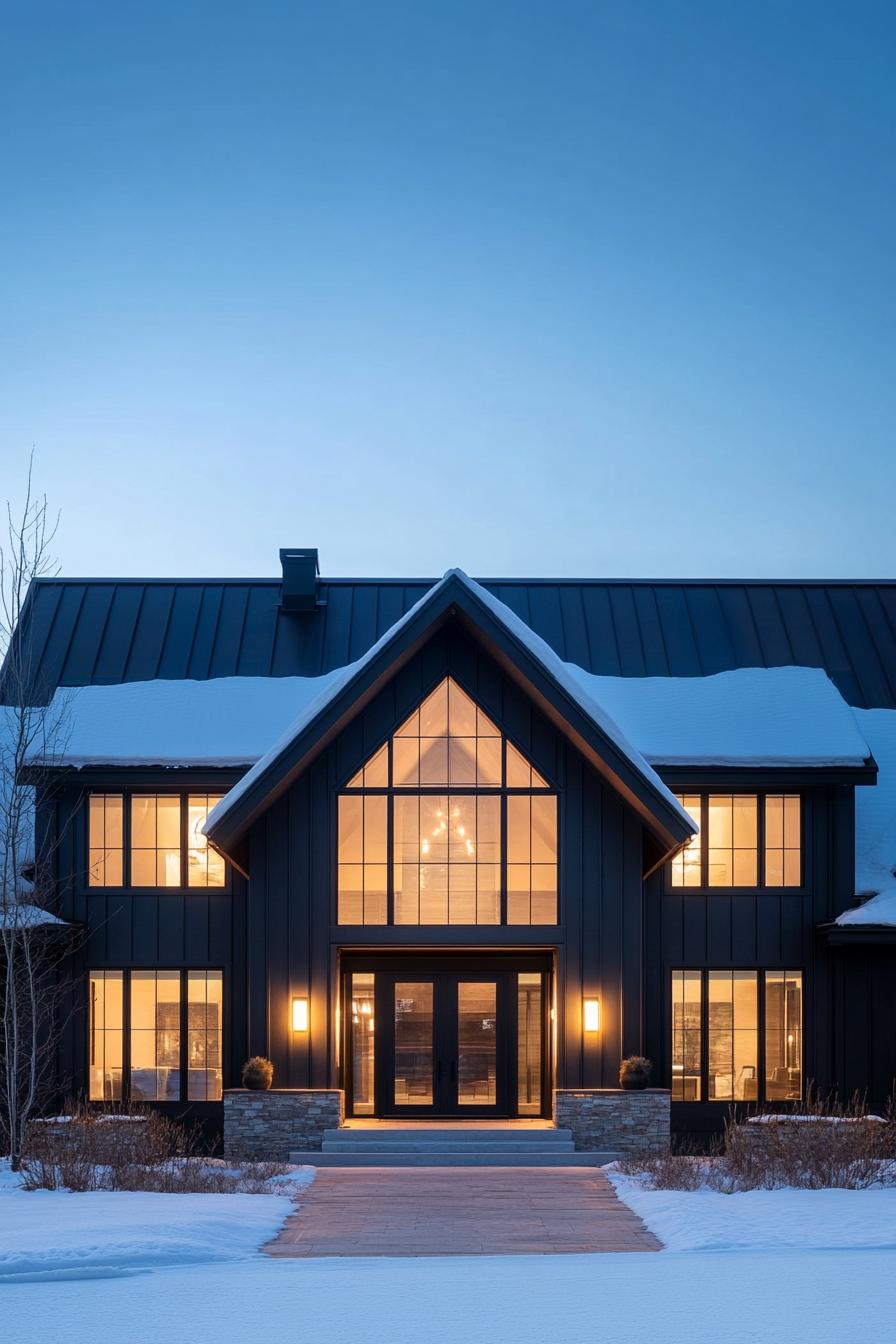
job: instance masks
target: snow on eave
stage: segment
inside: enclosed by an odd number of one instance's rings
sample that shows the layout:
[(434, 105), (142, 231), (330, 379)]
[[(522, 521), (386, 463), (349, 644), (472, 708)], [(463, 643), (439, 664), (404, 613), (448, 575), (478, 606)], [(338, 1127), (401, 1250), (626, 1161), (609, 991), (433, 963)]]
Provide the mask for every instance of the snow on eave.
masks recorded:
[(0, 931), (11, 932), (51, 926), (62, 927), (72, 927), (68, 922), (35, 905), (16, 902), (12, 904), (0, 904)]

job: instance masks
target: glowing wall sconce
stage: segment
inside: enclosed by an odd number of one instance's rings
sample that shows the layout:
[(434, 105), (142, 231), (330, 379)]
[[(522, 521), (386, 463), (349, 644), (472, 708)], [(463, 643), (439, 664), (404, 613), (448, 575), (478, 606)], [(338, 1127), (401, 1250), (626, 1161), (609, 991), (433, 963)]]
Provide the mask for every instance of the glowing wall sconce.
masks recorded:
[(594, 998), (587, 998), (583, 1000), (583, 1026), (585, 1033), (597, 1033), (600, 1029), (600, 1003), (598, 999)]
[(309, 1001), (307, 997), (293, 997), (292, 1002), (292, 1028), (294, 1032), (307, 1032), (309, 1028)]

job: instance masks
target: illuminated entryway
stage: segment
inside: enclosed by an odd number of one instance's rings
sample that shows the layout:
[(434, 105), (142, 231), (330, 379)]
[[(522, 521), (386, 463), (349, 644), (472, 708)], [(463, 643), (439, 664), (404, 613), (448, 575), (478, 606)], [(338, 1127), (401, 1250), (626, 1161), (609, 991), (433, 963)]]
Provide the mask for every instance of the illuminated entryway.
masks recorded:
[(548, 967), (544, 958), (531, 955), (514, 959), (479, 957), (394, 957), (346, 959), (343, 981), (346, 1110), (350, 1116), (472, 1118), (538, 1117), (549, 1113)]

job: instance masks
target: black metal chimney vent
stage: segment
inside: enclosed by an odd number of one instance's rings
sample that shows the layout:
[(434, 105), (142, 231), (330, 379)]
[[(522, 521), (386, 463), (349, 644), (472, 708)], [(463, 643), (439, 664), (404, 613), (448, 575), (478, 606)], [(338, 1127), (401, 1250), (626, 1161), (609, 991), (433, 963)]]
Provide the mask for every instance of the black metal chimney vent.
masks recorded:
[(279, 552), (283, 577), (281, 607), (284, 611), (299, 612), (310, 612), (315, 610), (318, 604), (317, 595), (317, 579), (319, 574), (318, 553), (317, 548), (281, 548)]

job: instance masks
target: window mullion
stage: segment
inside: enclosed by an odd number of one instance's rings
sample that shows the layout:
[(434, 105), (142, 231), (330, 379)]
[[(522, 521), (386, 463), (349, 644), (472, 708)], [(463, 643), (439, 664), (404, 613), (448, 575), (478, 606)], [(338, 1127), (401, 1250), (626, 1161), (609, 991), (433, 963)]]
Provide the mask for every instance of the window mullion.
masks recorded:
[(386, 844), (387, 878), (387, 915), (386, 924), (391, 927), (394, 923), (394, 793), (389, 793), (387, 797), (387, 821)]
[(709, 845), (708, 827), (709, 823), (709, 794), (705, 792), (701, 794), (700, 861), (701, 867), (700, 882), (701, 890), (709, 887), (709, 865), (708, 861)]
[(507, 925), (508, 898), (507, 859), (507, 793), (502, 791), (500, 803), (500, 924), (503, 926)]
[(188, 1100), (188, 1019), (189, 1015), (188, 994), (188, 970), (182, 968), (180, 974), (180, 1011), (179, 1018), (181, 1026), (180, 1035), (180, 1079), (179, 1098), (181, 1102)]

